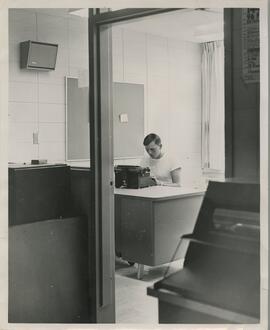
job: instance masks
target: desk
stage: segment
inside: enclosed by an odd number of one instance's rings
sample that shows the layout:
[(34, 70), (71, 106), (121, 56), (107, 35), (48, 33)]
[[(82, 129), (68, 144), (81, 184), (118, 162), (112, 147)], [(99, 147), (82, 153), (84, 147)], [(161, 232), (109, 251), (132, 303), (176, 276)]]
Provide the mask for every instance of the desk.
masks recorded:
[(154, 266), (164, 264), (176, 259), (184, 258), (187, 246), (182, 246), (174, 257), (175, 251), (181, 236), (188, 233), (192, 233), (194, 226), (204, 194), (204, 190), (200, 189), (184, 187), (176, 187), (154, 186), (152, 187), (137, 189), (115, 189), (115, 235), (116, 253), (124, 259), (139, 264), (138, 278), (142, 277), (143, 265)]

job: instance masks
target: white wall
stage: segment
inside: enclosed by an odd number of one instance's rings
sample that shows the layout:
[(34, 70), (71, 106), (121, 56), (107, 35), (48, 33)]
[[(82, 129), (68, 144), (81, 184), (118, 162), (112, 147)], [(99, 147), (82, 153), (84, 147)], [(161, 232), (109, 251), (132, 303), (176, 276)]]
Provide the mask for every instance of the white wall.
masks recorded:
[[(178, 158), (182, 166), (182, 174), (183, 184), (197, 184), (201, 179), (201, 76), (201, 52), (199, 44), (185, 41), (179, 41), (153, 35), (130, 30), (122, 27), (113, 27), (113, 80), (119, 82), (141, 83), (145, 85), (145, 134), (155, 132), (161, 136), (164, 147)], [(137, 164), (140, 160), (132, 160), (118, 160), (117, 164), (124, 163)]]
[[(11, 9), (9, 16), (9, 71), (9, 162), (28, 162), (32, 159), (39, 158), (44, 158), (51, 162), (65, 162), (65, 76), (77, 76), (83, 71), (88, 69), (87, 30), (87, 20), (71, 15), (62, 15), (57, 9), (40, 11), (17, 9)], [(114, 26), (113, 33), (113, 81), (124, 82), (141, 83), (145, 85), (145, 133), (155, 132), (161, 135), (164, 147), (178, 157), (182, 166), (182, 176), (184, 184), (195, 184), (201, 176), (201, 132), (200, 123), (201, 119), (200, 74), (200, 48), (198, 44), (182, 41), (182, 42), (149, 34), (133, 31)], [(59, 44), (56, 71), (47, 72), (20, 70), (19, 65), (19, 41), (34, 40)], [(33, 144), (33, 136), (35, 132), (39, 132), (39, 144)], [(136, 164), (140, 161), (135, 159), (125, 162)], [(115, 163), (125, 163), (122, 160)]]
[[(9, 13), (9, 162), (28, 162), (32, 159), (39, 158), (54, 162), (65, 162), (65, 76), (78, 76), (79, 72), (88, 69), (88, 63), (87, 20), (74, 16), (59, 15), (58, 10), (51, 10), (48, 15), (47, 11), (37, 13), (33, 10), (11, 9)], [(29, 40), (55, 43), (59, 44), (56, 67), (55, 71), (46, 72), (23, 70), (19, 69), (19, 42)], [(33, 144), (32, 132), (39, 132), (39, 144)]]

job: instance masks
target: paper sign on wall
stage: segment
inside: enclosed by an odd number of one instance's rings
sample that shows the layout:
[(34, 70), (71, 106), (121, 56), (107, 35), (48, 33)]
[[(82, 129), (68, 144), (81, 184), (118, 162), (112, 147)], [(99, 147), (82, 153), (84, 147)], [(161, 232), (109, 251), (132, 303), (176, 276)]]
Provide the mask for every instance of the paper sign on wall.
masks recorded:
[(128, 114), (127, 113), (123, 113), (119, 115), (119, 119), (121, 123), (128, 123)]
[(242, 64), (243, 78), (246, 83), (250, 83), (259, 82), (260, 78), (260, 55), (259, 32), (259, 8), (248, 8), (246, 9), (242, 9)]

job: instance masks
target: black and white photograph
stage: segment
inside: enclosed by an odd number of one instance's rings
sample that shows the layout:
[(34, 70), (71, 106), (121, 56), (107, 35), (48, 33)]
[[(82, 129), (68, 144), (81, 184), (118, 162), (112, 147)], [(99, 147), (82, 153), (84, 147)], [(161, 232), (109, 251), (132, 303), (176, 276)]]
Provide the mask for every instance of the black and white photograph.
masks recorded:
[(269, 270), (268, 215), (269, 70), (268, 59), (270, 15), (267, 0), (187, 1), (93, 1), (10, 1), (0, 6), (0, 148), (0, 204), (1, 214), (0, 237), (0, 330), (43, 329), (96, 329), (100, 327), (127, 329), (268, 329)]

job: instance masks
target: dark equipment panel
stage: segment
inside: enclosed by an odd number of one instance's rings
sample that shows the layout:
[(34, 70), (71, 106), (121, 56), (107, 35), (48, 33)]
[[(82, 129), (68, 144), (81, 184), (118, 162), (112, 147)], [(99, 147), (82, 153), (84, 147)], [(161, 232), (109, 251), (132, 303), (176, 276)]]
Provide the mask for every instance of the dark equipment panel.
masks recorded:
[(76, 167), (70, 167), (70, 181), (71, 193), (72, 209), (72, 213), (78, 215), (89, 216), (90, 206), (90, 168)]
[(14, 323), (81, 323), (90, 321), (89, 313), (88, 270), (87, 225), (87, 218), (79, 217), (63, 219), (55, 219), (9, 227), (9, 322)]
[(51, 165), (46, 166), (36, 166), (9, 168), (9, 226), (63, 217), (70, 215), (70, 170), (69, 166), (63, 165)]
[(209, 323), (259, 323), (260, 319), (260, 191), (260, 184), (253, 183), (226, 181), (228, 182), (210, 182), (199, 213), (193, 233), (182, 236), (183, 240), (188, 241), (189, 245), (184, 264), (184, 268), (155, 283), (153, 287), (148, 289), (148, 294), (159, 298), (159, 323), (166, 323)]

